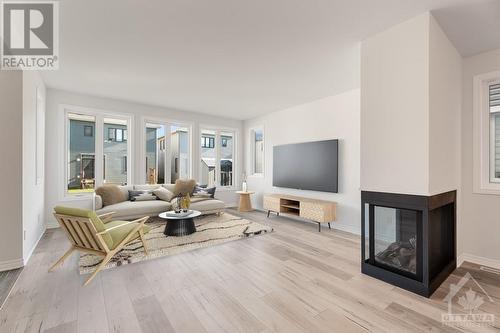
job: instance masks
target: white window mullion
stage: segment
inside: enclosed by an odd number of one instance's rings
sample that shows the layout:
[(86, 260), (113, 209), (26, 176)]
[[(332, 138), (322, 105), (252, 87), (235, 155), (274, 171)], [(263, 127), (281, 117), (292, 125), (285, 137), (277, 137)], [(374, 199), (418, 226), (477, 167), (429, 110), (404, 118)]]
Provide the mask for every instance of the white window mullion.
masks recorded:
[(103, 135), (104, 127), (104, 117), (101, 115), (96, 115), (95, 136), (95, 176), (96, 188), (103, 185), (104, 173), (104, 133)]
[(217, 129), (215, 136), (215, 150), (216, 154), (215, 165), (215, 171), (216, 175), (215, 180), (216, 186), (219, 187), (221, 186), (221, 180), (220, 176), (221, 172), (220, 164), (221, 156), (221, 151), (220, 147), (221, 141), (220, 131), (218, 130)]
[(165, 163), (164, 161), (165, 168), (164, 173), (165, 171), (165, 182), (169, 184), (173, 183), (172, 182), (171, 172), (172, 168), (171, 162), (172, 160), (172, 142), (171, 137), (172, 125), (170, 124), (165, 124), (165, 147), (166, 151), (165, 158)]

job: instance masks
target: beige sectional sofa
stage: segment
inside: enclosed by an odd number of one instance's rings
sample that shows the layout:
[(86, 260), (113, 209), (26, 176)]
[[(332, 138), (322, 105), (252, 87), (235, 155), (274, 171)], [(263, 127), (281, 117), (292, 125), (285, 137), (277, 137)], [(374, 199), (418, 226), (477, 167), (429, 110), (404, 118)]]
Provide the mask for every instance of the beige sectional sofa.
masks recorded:
[[(114, 219), (133, 219), (145, 216), (156, 216), (162, 212), (168, 211), (172, 209), (172, 203), (163, 200), (143, 201), (126, 201), (111, 205), (105, 206), (102, 205), (102, 199), (99, 195), (95, 195), (94, 205), (94, 209), (98, 215), (111, 212), (116, 212), (113, 216)], [(224, 202), (216, 199), (198, 198), (193, 197), (191, 204), (190, 209), (197, 210), (204, 214), (213, 214), (222, 212), (224, 210), (225, 206)], [(173, 184), (164, 184), (160, 185), (139, 185), (119, 186), (120, 190), (124, 192), (128, 197), (128, 190), (153, 190), (161, 186), (173, 192), (175, 185)]]

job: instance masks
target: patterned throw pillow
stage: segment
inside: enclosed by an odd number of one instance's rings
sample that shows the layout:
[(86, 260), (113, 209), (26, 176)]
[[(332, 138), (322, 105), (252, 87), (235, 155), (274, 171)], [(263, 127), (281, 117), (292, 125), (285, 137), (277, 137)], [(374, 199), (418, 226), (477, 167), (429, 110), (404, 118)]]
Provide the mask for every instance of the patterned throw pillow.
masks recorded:
[(153, 191), (144, 190), (140, 191), (132, 190), (130, 191), (129, 192), (129, 200), (132, 201), (146, 201), (155, 200), (159, 199), (151, 192)]
[(192, 179), (186, 180), (177, 179), (175, 183), (174, 192), (174, 196), (192, 194), (196, 186), (196, 180)]
[(216, 187), (209, 188), (201, 186), (196, 186), (195, 190), (194, 191), (194, 196), (203, 197), (207, 197), (214, 198)]
[(165, 188), (162, 187), (154, 190), (153, 189), (153, 194), (161, 200), (165, 201), (170, 202), (174, 196), (174, 193)]
[(126, 195), (122, 192), (121, 191), (119, 187), (115, 185), (104, 185), (106, 186), (101, 186), (96, 189), (95, 192), (97, 195), (101, 196), (103, 206), (107, 206), (122, 202), (127, 200), (128, 199)]

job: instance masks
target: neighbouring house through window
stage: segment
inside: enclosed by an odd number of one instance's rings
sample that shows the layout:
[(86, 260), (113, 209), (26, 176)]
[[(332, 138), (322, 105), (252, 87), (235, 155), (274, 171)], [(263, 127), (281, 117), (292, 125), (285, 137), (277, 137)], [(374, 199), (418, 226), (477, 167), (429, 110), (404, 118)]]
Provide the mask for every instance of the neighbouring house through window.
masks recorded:
[(205, 185), (209, 187), (217, 186), (226, 187), (231, 187), (235, 185), (234, 176), (234, 165), (235, 147), (234, 143), (235, 133), (231, 131), (223, 131), (208, 129), (202, 129), (200, 133), (201, 139), (201, 160), (199, 181), (201, 185)]

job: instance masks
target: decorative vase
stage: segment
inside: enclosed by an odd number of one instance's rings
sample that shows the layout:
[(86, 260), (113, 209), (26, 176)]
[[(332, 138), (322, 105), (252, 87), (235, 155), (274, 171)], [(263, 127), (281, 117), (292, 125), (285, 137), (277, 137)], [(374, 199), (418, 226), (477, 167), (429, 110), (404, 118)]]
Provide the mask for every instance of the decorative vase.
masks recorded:
[(243, 180), (242, 186), (242, 190), (243, 192), (247, 192), (247, 184), (246, 179), (244, 182)]

